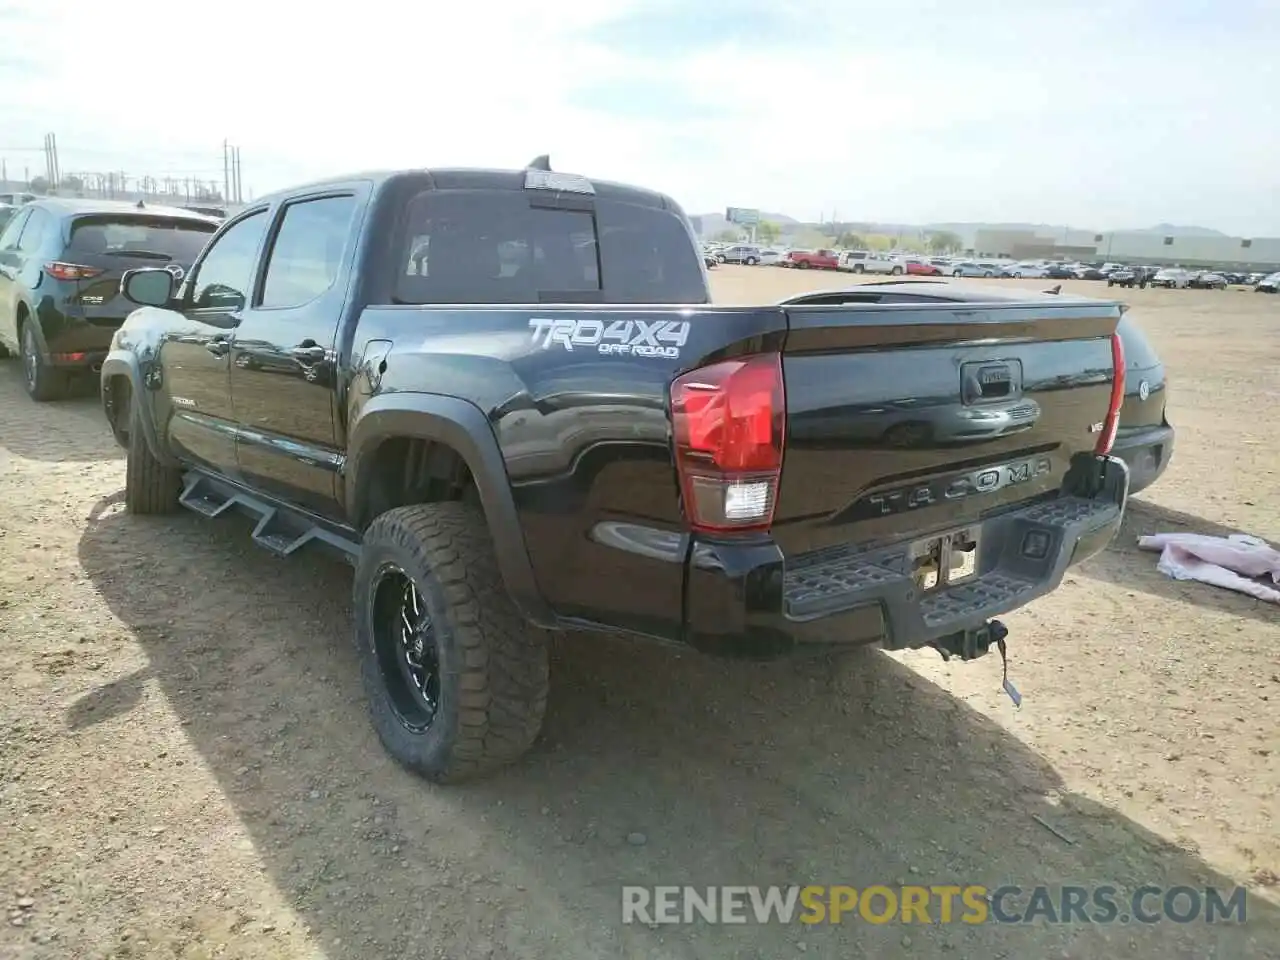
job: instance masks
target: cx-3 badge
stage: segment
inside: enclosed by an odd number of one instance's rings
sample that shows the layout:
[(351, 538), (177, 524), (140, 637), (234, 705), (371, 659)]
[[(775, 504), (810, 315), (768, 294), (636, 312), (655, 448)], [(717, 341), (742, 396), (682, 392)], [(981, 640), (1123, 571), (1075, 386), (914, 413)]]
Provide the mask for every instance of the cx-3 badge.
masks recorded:
[(1150, 392), (1150, 384), (1145, 379), (1139, 382), (1138, 395), (1140, 400), (1145, 401), (1149, 398)]

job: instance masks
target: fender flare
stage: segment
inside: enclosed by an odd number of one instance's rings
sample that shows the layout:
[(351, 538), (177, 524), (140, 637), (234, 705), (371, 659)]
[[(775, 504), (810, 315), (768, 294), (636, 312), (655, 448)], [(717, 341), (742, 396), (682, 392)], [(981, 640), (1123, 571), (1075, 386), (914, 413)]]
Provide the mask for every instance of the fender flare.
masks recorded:
[(350, 431), (347, 460), (344, 466), (346, 511), (349, 518), (363, 527), (370, 518), (361, 515), (371, 475), (363, 467), (384, 439), (407, 437), (439, 442), (448, 445), (464, 459), (475, 483), (490, 532), (500, 573), (510, 596), (523, 616), (538, 627), (552, 628), (557, 620), (538, 588), (503, 456), (489, 421), (477, 406), (463, 399), (436, 394), (396, 392), (382, 394), (365, 403)]
[(136, 414), (135, 421), (141, 425), (146, 442), (153, 456), (164, 465), (172, 467), (180, 466), (179, 462), (169, 455), (159, 442), (154, 422), (152, 405), (147, 401), (148, 394), (145, 389), (139, 361), (134, 353), (123, 350), (112, 350), (102, 364), (100, 376), (100, 398), (105, 415), (107, 413), (105, 392), (102, 388), (111, 378), (125, 375), (131, 383), (132, 409)]

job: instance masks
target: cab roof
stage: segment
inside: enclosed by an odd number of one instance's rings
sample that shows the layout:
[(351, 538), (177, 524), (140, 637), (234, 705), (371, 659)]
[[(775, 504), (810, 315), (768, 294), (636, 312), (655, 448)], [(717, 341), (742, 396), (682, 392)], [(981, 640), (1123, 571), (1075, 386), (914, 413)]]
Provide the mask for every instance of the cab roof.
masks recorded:
[[(276, 191), (260, 198), (253, 206), (268, 204), (297, 195), (331, 188), (338, 189), (357, 183), (369, 183), (376, 189), (396, 181), (420, 179), (424, 189), (457, 190), (524, 190), (527, 169), (443, 167), (369, 171), (315, 181)], [(645, 188), (604, 180), (586, 178), (592, 184), (597, 198), (618, 200), (666, 209), (680, 209), (669, 196)]]

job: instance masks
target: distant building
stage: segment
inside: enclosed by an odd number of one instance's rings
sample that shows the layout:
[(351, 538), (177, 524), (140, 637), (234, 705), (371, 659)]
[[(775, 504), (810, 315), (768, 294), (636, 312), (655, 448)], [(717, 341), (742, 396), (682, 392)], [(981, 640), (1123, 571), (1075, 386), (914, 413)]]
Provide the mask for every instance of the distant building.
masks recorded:
[(1210, 235), (1168, 235), (1146, 231), (1124, 231), (1100, 233), (1071, 229), (1058, 231), (1029, 229), (1019, 230), (978, 228), (974, 236), (973, 255), (980, 257), (1001, 257), (1015, 259), (1054, 259), (1171, 265), (1269, 270), (1280, 269), (1280, 238), (1245, 238)]

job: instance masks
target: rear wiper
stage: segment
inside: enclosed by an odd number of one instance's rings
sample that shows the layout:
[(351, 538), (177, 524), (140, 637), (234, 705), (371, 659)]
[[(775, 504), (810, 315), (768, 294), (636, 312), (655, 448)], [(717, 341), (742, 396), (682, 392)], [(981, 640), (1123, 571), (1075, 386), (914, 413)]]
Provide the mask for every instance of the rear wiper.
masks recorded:
[(127, 257), (134, 257), (148, 259), (160, 259), (168, 261), (173, 259), (171, 255), (160, 251), (126, 249), (128, 250), (110, 250), (104, 251), (104, 255), (110, 256)]

